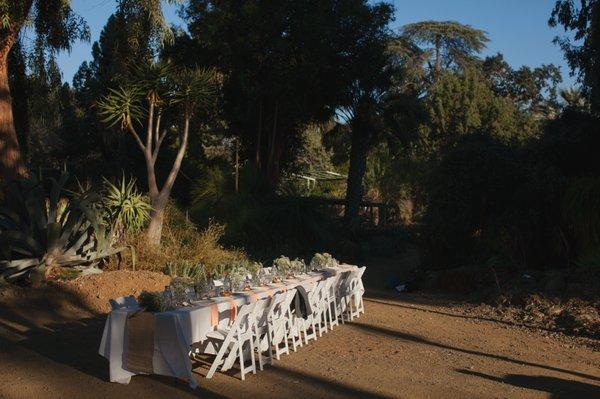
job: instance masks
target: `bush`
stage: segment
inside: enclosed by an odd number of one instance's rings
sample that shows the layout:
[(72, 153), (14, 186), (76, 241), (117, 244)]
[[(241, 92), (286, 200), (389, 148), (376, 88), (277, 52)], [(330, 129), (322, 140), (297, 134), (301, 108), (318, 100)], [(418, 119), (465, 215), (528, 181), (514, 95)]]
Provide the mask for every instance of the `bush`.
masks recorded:
[(494, 256), (514, 265), (535, 268), (566, 267), (581, 263), (592, 264), (597, 252), (597, 222), (600, 218), (597, 177), (600, 172), (600, 165), (595, 160), (596, 150), (600, 145), (599, 123), (594, 118), (568, 111), (546, 126), (544, 135), (522, 146), (506, 144), (484, 135), (472, 134), (464, 138), (442, 156), (428, 183), (428, 206), (423, 228), (424, 260), (429, 268), (445, 268), (485, 262)]
[(201, 226), (208, 226), (215, 221), (226, 226), (222, 240), (230, 245), (241, 246), (261, 260), (269, 260), (282, 253), (295, 257), (308, 256), (316, 251), (332, 248), (340, 234), (333, 219), (306, 197), (276, 195), (269, 191), (268, 183), (251, 167), (243, 168), (241, 173), (240, 192), (235, 194), (231, 174), (220, 170), (215, 166), (206, 170), (202, 178), (195, 182), (191, 200), (192, 205), (191, 212), (193, 220)]
[(224, 226), (210, 221), (204, 230), (198, 230), (175, 205), (171, 204), (167, 207), (161, 245), (158, 247), (150, 246), (144, 233), (126, 238), (128, 243), (134, 248), (137, 259), (136, 268), (146, 270), (161, 272), (165, 271), (168, 263), (175, 261), (179, 264), (189, 263), (195, 265), (203, 265), (207, 274), (217, 265), (246, 257), (243, 251), (234, 249), (226, 249), (219, 242), (224, 233)]
[(429, 200), (427, 213), (425, 217), (423, 240), (425, 248), (424, 259), (426, 265), (431, 268), (445, 268), (485, 262), (491, 257), (496, 256), (507, 259), (511, 263), (519, 266), (542, 267), (559, 262), (564, 253), (560, 243), (560, 177), (549, 170), (531, 167), (524, 151), (483, 135), (472, 135), (462, 140), (442, 157), (429, 182)]

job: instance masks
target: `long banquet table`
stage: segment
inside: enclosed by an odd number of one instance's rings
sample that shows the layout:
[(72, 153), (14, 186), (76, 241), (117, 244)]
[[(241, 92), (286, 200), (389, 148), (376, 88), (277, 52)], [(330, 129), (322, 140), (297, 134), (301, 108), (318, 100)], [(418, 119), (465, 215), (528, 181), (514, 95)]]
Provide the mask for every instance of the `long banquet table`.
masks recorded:
[[(192, 305), (155, 314), (154, 349), (152, 360), (153, 374), (165, 375), (187, 380), (191, 388), (195, 388), (198, 384), (192, 373), (192, 365), (189, 355), (192, 345), (204, 342), (208, 332), (227, 324), (236, 313), (239, 306), (272, 296), (301, 285), (310, 292), (318, 281), (340, 273), (348, 272), (357, 266), (341, 264), (337, 267), (302, 275), (263, 287), (256, 287), (248, 291), (236, 292), (226, 297), (217, 297), (204, 300), (194, 301)], [(125, 308), (111, 311), (107, 317), (99, 350), (99, 354), (110, 361), (110, 381), (127, 384), (136, 373), (123, 368), (123, 357), (127, 352), (127, 319), (129, 314), (136, 310)], [(207, 353), (211, 353), (211, 348), (203, 348)]]

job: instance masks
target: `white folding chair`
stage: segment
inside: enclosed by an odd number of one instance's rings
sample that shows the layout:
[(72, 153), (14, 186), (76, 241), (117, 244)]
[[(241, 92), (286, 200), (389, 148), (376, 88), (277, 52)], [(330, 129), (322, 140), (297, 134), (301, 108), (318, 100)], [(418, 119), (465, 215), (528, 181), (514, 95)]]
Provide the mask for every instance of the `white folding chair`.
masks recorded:
[(325, 292), (326, 314), (329, 324), (329, 329), (333, 329), (333, 325), (339, 325), (338, 317), (339, 319), (338, 307), (337, 294), (342, 276), (341, 274), (336, 274), (328, 279), (329, 281), (329, 286)]
[(357, 276), (356, 277), (356, 282), (355, 291), (358, 301), (358, 305), (357, 305), (359, 313), (360, 315), (360, 313), (364, 314), (364, 303), (363, 298), (364, 290), (364, 286), (362, 282), (362, 275), (363, 277), (365, 270), (366, 272), (366, 267), (361, 267)]
[(109, 303), (112, 309), (112, 310), (125, 309), (123, 308), (134, 310), (139, 310), (139, 304), (134, 296), (123, 296), (118, 298), (109, 300)]
[[(264, 369), (265, 359), (263, 355), (264, 351), (269, 349), (269, 345), (268, 322), (267, 320), (272, 299), (270, 298), (257, 301), (251, 317), (254, 319), (253, 327), (254, 341), (258, 359), (259, 367), (261, 371)], [(272, 352), (269, 350), (269, 362), (272, 362), (270, 354)]]
[[(211, 378), (220, 366), (223, 371), (227, 370), (236, 358), (239, 360), (241, 375), (241, 379), (245, 380), (245, 373), (251, 372), (256, 375), (256, 369), (254, 351), (254, 342), (253, 325), (254, 321), (252, 317), (254, 308), (257, 303), (252, 303), (241, 306), (235, 319), (228, 328), (218, 329), (207, 334), (207, 338), (216, 348), (217, 354), (207, 374), (206, 378)], [(244, 355), (244, 344), (248, 343), (251, 363), (249, 366), (245, 366)], [(223, 359), (227, 354), (229, 355), (227, 359)]]
[(355, 317), (359, 317), (361, 310), (364, 314), (364, 306), (362, 296), (362, 288), (361, 279), (367, 267), (363, 267), (351, 271), (347, 277), (341, 289), (341, 296), (343, 300), (344, 307), (342, 311), (342, 324), (345, 320), (352, 321)]
[(282, 306), (284, 308), (287, 328), (286, 333), (286, 340), (291, 340), (292, 349), (296, 352), (298, 347), (303, 347), (302, 335), (301, 333), (302, 327), (300, 323), (302, 319), (298, 317), (293, 308), (292, 303), (296, 295), (297, 289), (294, 289), (291, 293), (288, 291), (289, 294)]
[(289, 324), (290, 308), (291, 301), (294, 297), (296, 290), (292, 289), (284, 293), (277, 294), (272, 298), (267, 315), (267, 321), (268, 341), (270, 362), (272, 362), (274, 356), (279, 361), (281, 354), (289, 354), (288, 337), (290, 328)]
[(347, 272), (342, 273), (337, 290), (336, 294), (339, 299), (338, 307), (339, 319), (343, 325), (345, 321), (346, 312), (348, 305), (349, 301), (350, 283), (356, 271), (352, 270)]
[(321, 321), (324, 309), (321, 302), (322, 295), (321, 294), (326, 284), (326, 280), (320, 280), (308, 294), (308, 298), (311, 306), (312, 313), (305, 319), (297, 317), (296, 319), (298, 327), (304, 336), (304, 343), (308, 344), (310, 340), (317, 340), (317, 328), (319, 332), (319, 336), (322, 336), (323, 327)]
[(315, 294), (312, 298), (315, 311), (313, 313), (313, 321), (314, 325), (318, 328), (319, 337), (322, 337), (323, 332), (328, 332), (327, 321), (327, 313), (326, 292), (329, 288), (331, 283), (328, 278), (320, 281), (317, 285)]

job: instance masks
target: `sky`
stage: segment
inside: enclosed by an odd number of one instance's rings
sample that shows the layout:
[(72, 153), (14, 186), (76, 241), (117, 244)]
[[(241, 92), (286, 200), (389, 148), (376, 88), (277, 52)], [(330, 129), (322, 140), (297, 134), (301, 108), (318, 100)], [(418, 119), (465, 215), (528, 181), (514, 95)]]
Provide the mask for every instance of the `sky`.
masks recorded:
[[(452, 20), (487, 31), (490, 41), (486, 49), (482, 52), (483, 56), (503, 53), (507, 61), (514, 67), (525, 65), (533, 67), (545, 64), (552, 63), (560, 67), (563, 75), (563, 87), (574, 85), (574, 79), (569, 76), (569, 68), (559, 47), (552, 43), (554, 37), (563, 33), (562, 29), (549, 27), (547, 23), (555, 0), (390, 0), (394, 5), (396, 10), (393, 28), (397, 29), (405, 24), (426, 20)], [(91, 59), (91, 45), (98, 37), (109, 16), (116, 8), (116, 0), (72, 0), (72, 8), (86, 20), (91, 30), (93, 40), (89, 43), (75, 43), (71, 52), (60, 54), (58, 59), (63, 75), (63, 80), (71, 82), (73, 76), (82, 62)], [(167, 20), (178, 25), (183, 25), (183, 21), (177, 16), (177, 7), (164, 5), (164, 9)]]

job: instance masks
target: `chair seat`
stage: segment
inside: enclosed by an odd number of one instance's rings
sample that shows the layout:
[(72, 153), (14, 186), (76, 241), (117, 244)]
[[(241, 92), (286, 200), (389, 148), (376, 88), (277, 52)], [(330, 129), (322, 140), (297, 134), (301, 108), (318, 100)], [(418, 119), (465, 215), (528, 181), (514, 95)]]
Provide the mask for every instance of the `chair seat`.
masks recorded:
[[(216, 329), (218, 330), (211, 331), (206, 334), (206, 337), (209, 339), (224, 341), (230, 331), (227, 329)], [(243, 340), (241, 341), (248, 339), (251, 334), (252, 336), (252, 331), (246, 331), (248, 332), (241, 333), (239, 337)], [(236, 335), (235, 335), (231, 337), (231, 342), (237, 342), (238, 339)]]
[(217, 339), (218, 340), (224, 340), (228, 334), (230, 330), (222, 329), (216, 329), (218, 330), (211, 331), (206, 334), (207, 338)]

